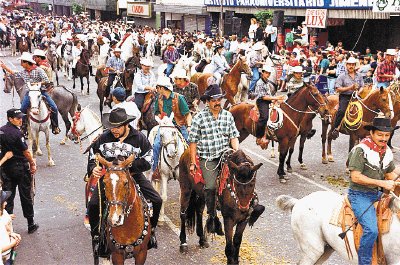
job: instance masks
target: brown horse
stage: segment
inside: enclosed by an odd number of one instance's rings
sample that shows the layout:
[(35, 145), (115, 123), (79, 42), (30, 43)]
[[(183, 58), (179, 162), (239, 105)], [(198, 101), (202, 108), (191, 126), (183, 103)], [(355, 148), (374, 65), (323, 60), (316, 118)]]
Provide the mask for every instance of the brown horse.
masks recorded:
[[(238, 91), (238, 86), (241, 80), (241, 73), (244, 72), (250, 77), (252, 74), (251, 70), (247, 63), (245, 56), (239, 56), (235, 64), (229, 73), (223, 76), (222, 80), (221, 89), (226, 93), (226, 97), (227, 101), (225, 102), (224, 106), (225, 110), (230, 102), (231, 106), (236, 104), (235, 97)], [(213, 74), (209, 73), (197, 73), (191, 77), (191, 82), (197, 83), (200, 96), (202, 96), (208, 86), (208, 79), (212, 78)]]
[(90, 83), (89, 78), (90, 53), (87, 49), (83, 49), (80, 56), (80, 59), (77, 61), (75, 69), (75, 74), (73, 77), (73, 89), (75, 89), (75, 78), (78, 77), (80, 78), (81, 88), (81, 93), (84, 94), (83, 89), (83, 78), (85, 77), (87, 80), (87, 95), (89, 95), (89, 85)]
[(146, 130), (149, 134), (153, 127), (157, 126), (159, 124), (158, 123), (155, 119), (154, 109), (155, 99), (155, 93), (151, 92), (150, 92), (146, 94), (143, 106), (144, 107), (140, 110), (142, 114), (141, 118), (139, 121), (140, 130)]
[[(106, 200), (103, 219), (105, 223), (104, 233), (107, 240), (107, 245), (110, 252), (113, 264), (124, 264), (125, 259), (135, 257), (135, 264), (145, 264), (148, 249), (147, 248), (151, 233), (150, 212), (145, 200), (129, 172), (129, 167), (134, 159), (134, 154), (123, 161), (116, 160), (110, 163), (98, 154), (95, 156), (99, 162), (106, 167), (106, 172), (103, 180)], [(99, 264), (99, 258), (94, 252), (94, 258), (95, 264)]]
[[(248, 221), (250, 205), (255, 195), (256, 172), (263, 164), (254, 165), (252, 161), (241, 149), (235, 152), (227, 151), (225, 157), (227, 162), (228, 172), (223, 181), (220, 179), (222, 185), (220, 189), (219, 201), (221, 206), (221, 210), (224, 220), (224, 228), (226, 240), (225, 252), (227, 259), (227, 264), (239, 264), (238, 257), (243, 233)], [(181, 193), (180, 201), (181, 203), (181, 216), (180, 251), (184, 253), (188, 253), (188, 248), (186, 238), (186, 224), (190, 232), (196, 227), (196, 232), (199, 237), (199, 241), (200, 247), (210, 247), (204, 235), (202, 220), (202, 215), (205, 207), (204, 190), (204, 185), (201, 181), (196, 184), (190, 173), (190, 159), (189, 148), (181, 157), (179, 167), (179, 178)], [(233, 237), (233, 230), (236, 225), (236, 230)]]
[[(392, 108), (393, 114), (394, 114), (391, 120), (391, 123), (392, 127), (396, 129), (397, 123), (400, 119), (400, 83), (398, 82), (394, 82), (389, 88), (391, 92)], [(391, 136), (388, 142), (388, 145), (393, 151), (392, 140), (395, 131), (391, 131)]]
[(134, 81), (134, 76), (138, 69), (140, 69), (140, 54), (138, 53), (134, 53), (133, 56), (128, 59), (125, 64), (125, 70), (123, 76), (124, 84), (123, 84), (127, 91), (128, 96), (132, 94), (132, 92)]
[(28, 40), (27, 37), (23, 36), (22, 36), (18, 44), (18, 49), (21, 54), (24, 52), (28, 52), (29, 48)]
[[(275, 138), (279, 143), (279, 165), (277, 173), (281, 182), (286, 182), (286, 174), (284, 170), (284, 163), (289, 150), (293, 149), (296, 139), (300, 132), (300, 125), (305, 115), (311, 111), (319, 111), (321, 115), (325, 115), (325, 102), (323, 97), (315, 86), (306, 84), (292, 95), (285, 103), (281, 104), (281, 109), (284, 111), (283, 126), (275, 131), (274, 132)], [(245, 139), (251, 134), (255, 135), (257, 123), (250, 119), (250, 112), (254, 105), (249, 103), (241, 103), (232, 107), (230, 111), (233, 115), (235, 120), (236, 126), (240, 133), (239, 141), (243, 141)], [(291, 169), (289, 160), (288, 169)]]
[[(349, 152), (358, 141), (368, 135), (368, 131), (364, 129), (364, 125), (372, 122), (374, 117), (381, 112), (387, 117), (390, 117), (389, 98), (390, 89), (373, 89), (364, 99), (361, 99), (357, 96), (352, 97), (351, 102), (359, 102), (362, 107), (362, 113), (363, 113), (358, 127), (352, 128), (348, 128), (344, 125), (344, 121), (340, 126), (340, 132), (349, 135)], [(336, 117), (337, 107), (339, 99), (337, 95), (328, 96), (328, 109), (330, 113), (331, 119), (322, 123), (322, 163), (326, 164), (329, 162), (334, 162), (331, 146), (333, 140), (331, 133), (333, 129), (332, 125)], [(328, 145), (326, 150), (326, 141), (328, 138)], [(356, 116), (359, 112), (352, 114)], [(329, 124), (331, 127), (328, 133)]]

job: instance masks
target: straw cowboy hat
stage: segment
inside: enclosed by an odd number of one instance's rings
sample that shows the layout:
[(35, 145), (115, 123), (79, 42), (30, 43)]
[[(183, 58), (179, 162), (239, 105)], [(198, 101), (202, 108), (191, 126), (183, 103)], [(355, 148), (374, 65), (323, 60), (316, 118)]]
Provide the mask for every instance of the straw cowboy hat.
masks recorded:
[(207, 38), (205, 42), (205, 43), (214, 42), (211, 38)]
[(118, 47), (116, 47), (115, 49), (114, 47), (114, 51), (113, 49), (114, 53), (116, 52), (120, 52), (121, 54), (122, 50)]
[(252, 48), (254, 49), (252, 50), (258, 51), (263, 49), (263, 44), (259, 42), (255, 43), (257, 44), (254, 44)]
[(124, 108), (117, 108), (113, 110), (109, 113), (107, 113), (103, 114), (102, 119), (102, 123), (105, 127), (110, 129), (118, 127), (126, 124), (134, 120), (136, 117), (127, 114)]
[(34, 56), (46, 57), (46, 55), (45, 51), (44, 51), (40, 49), (35, 49), (33, 55)]
[(264, 65), (262, 69), (262, 72), (267, 72), (272, 73), (273, 72), (273, 68), (272, 67), (268, 65)]
[(303, 68), (300, 66), (296, 66), (292, 68), (292, 72), (295, 73), (303, 73)]
[(142, 58), (140, 62), (141, 64), (142, 65), (152, 67), (153, 67), (153, 64), (149, 59), (145, 58), (143, 60)]
[(170, 78), (169, 78), (165, 76), (160, 76), (157, 80), (156, 85), (159, 86), (166, 88), (172, 92), (173, 91), (173, 87), (171, 83)]
[(31, 62), (29, 63), (36, 64), (36, 63), (33, 59), (33, 58), (31, 54), (27, 52), (23, 52), (20, 58), (19, 59), (19, 60), (24, 61)]
[(350, 57), (346, 62), (347, 65), (348, 63), (351, 64), (356, 64), (357, 62), (357, 61), (354, 57)]

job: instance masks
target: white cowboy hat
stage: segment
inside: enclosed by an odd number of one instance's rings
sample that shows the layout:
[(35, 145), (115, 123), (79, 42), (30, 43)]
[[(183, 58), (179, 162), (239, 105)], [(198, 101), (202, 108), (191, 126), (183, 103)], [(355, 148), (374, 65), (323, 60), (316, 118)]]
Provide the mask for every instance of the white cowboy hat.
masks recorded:
[(347, 63), (352, 64), (356, 64), (357, 62), (357, 61), (354, 57), (350, 57), (346, 62), (347, 65)]
[(206, 39), (204, 35), (202, 34), (201, 34), (197, 36), (199, 40), (200, 39)]
[(302, 67), (300, 66), (296, 66), (292, 68), (292, 72), (295, 73), (302, 73), (303, 71)]
[(35, 49), (33, 55), (34, 56), (46, 57), (46, 55), (45, 51), (44, 51), (40, 49)]
[(173, 88), (171, 83), (170, 78), (169, 78), (165, 76), (160, 76), (157, 80), (156, 86), (161, 86), (166, 88), (171, 91), (173, 91)]
[(207, 38), (205, 42), (206, 43), (210, 42), (214, 42), (211, 38)]
[(273, 68), (272, 67), (268, 65), (264, 65), (262, 69), (262, 71), (268, 72), (271, 73), (273, 72)]
[(149, 59), (145, 58), (143, 59), (141, 59), (140, 63), (143, 65), (151, 67), (153, 67), (153, 64)]
[(183, 78), (188, 80), (189, 78), (187, 75), (186, 70), (182, 69), (178, 69), (180, 70), (177, 70), (175, 75), (174, 78)]
[(386, 51), (386, 55), (396, 56), (396, 52), (395, 49), (387, 49)]
[(164, 28), (164, 33), (166, 31), (170, 31), (170, 29), (168, 28)]
[(19, 60), (24, 61), (31, 62), (32, 64), (36, 64), (36, 63), (33, 59), (32, 55), (31, 54), (27, 52), (23, 52), (20, 58), (19, 59)]
[(252, 48), (254, 49), (252, 50), (258, 51), (263, 49), (263, 47), (262, 43), (258, 42), (255, 44), (254, 44)]
[(112, 51), (117, 52), (122, 52), (122, 50), (118, 47), (117, 47)]

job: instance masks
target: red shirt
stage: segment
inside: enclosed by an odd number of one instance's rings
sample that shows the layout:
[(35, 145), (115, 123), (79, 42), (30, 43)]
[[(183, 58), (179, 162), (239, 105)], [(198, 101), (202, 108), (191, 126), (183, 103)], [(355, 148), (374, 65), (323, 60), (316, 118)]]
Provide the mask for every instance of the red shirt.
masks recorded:
[(380, 82), (389, 82), (393, 80), (393, 77), (381, 77), (381, 75), (395, 75), (395, 74), (396, 65), (393, 60), (391, 63), (387, 63), (389, 62), (385, 60), (385, 61), (379, 64), (376, 71), (377, 71), (377, 81)]

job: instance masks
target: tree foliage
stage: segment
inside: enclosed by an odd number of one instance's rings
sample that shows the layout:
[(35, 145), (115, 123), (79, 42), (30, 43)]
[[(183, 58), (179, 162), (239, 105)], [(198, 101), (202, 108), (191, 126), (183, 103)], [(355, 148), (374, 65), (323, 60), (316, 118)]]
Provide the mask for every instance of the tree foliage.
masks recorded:
[(254, 14), (255, 18), (262, 23), (262, 27), (265, 28), (266, 26), (266, 20), (268, 19), (272, 19), (273, 17), (273, 12), (270, 10), (261, 10), (263, 11), (258, 11), (258, 12)]
[(72, 4), (72, 9), (73, 13), (77, 15), (81, 14), (84, 10), (84, 7), (81, 5), (75, 2), (75, 3)]

